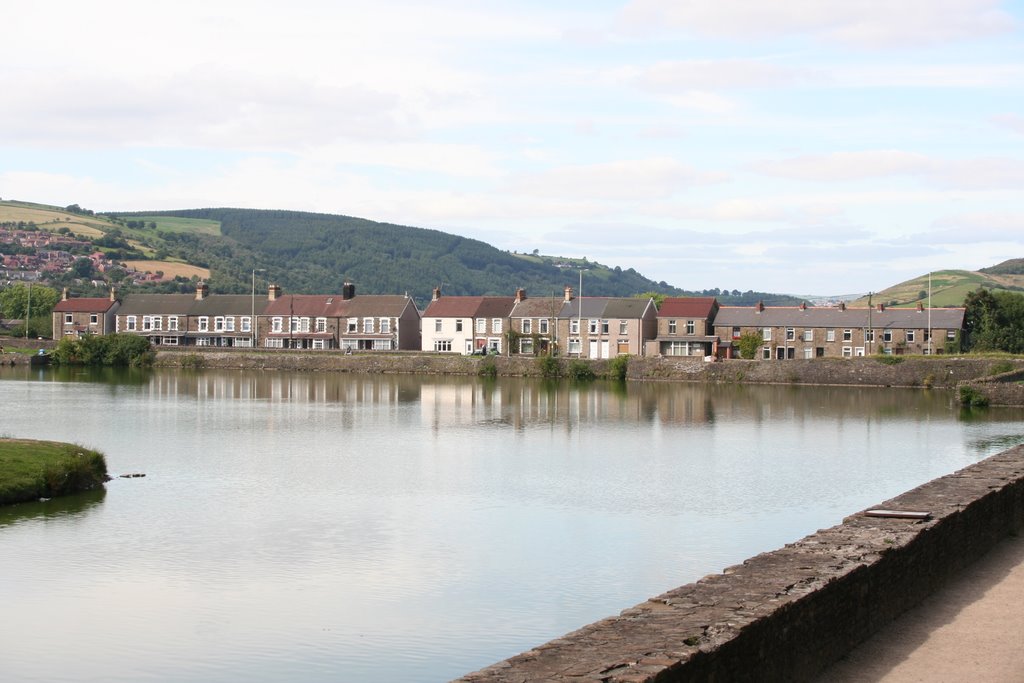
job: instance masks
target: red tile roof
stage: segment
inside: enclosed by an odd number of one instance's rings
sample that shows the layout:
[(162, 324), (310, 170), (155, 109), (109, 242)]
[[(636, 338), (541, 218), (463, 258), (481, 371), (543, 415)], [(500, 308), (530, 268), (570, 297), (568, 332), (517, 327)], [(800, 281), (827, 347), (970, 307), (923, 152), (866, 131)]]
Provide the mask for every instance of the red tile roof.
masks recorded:
[(101, 298), (73, 298), (59, 301), (52, 311), (56, 312), (106, 312), (115, 302), (108, 297)]
[(669, 317), (708, 318), (717, 300), (713, 297), (672, 297), (664, 300), (659, 310), (658, 317)]

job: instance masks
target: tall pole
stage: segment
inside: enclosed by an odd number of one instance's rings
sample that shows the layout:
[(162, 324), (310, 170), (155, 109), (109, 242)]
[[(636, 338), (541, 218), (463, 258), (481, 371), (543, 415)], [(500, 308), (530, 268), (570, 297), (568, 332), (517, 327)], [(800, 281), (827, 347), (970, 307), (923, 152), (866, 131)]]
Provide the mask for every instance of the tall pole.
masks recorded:
[(931, 272), (929, 272), (928, 281), (928, 317), (927, 315), (928, 323), (928, 349), (929, 355), (933, 355), (932, 328), (931, 317), (932, 301), (931, 303), (932, 289), (932, 283)]
[(30, 279), (28, 286), (28, 290), (26, 311), (25, 326), (25, 336), (27, 341), (29, 334), (29, 325), (30, 317), (31, 299), (32, 283)]
[(584, 269), (581, 268), (579, 274), (579, 286), (578, 309), (578, 320), (579, 348), (578, 357), (583, 358), (582, 308), (583, 294), (583, 287), (582, 282)]
[(256, 323), (255, 314), (255, 268), (252, 271), (252, 291), (251, 308), (250, 331), (250, 348), (255, 348), (256, 338), (255, 321)]

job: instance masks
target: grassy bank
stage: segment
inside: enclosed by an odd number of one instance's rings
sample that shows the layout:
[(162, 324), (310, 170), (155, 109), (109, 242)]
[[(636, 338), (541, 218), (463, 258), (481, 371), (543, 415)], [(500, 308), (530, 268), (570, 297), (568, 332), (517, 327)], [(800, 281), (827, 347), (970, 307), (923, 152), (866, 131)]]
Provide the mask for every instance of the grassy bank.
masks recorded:
[(39, 498), (66, 495), (99, 487), (108, 479), (105, 458), (101, 453), (68, 443), (14, 439), (0, 439), (0, 505), (31, 501)]

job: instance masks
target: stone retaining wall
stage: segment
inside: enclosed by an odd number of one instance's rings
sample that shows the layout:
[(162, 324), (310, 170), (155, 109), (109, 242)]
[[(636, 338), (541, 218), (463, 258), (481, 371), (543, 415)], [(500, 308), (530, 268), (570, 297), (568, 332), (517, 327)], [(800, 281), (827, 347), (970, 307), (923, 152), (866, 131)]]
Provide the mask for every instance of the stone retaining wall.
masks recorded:
[[(634, 357), (629, 358), (627, 377), (631, 380), (693, 381), (700, 382), (841, 385), (953, 388), (960, 382), (987, 376), (1000, 360), (937, 356), (933, 358), (906, 358), (890, 364), (875, 358), (756, 361), (734, 360), (709, 363), (700, 358)], [(222, 350), (180, 350), (158, 349), (157, 365), (241, 369), (266, 369), (374, 373), (479, 375), (484, 367), (492, 364), (499, 376), (541, 377), (541, 368), (537, 358), (496, 356), (486, 357), (423, 353), (365, 353)], [(586, 361), (599, 376), (607, 372), (608, 361)], [(561, 357), (558, 361), (563, 371), (574, 361)], [(1024, 361), (1014, 361), (1023, 371)]]
[(841, 524), (669, 592), (510, 659), (459, 679), (463, 683), (522, 683), (526, 681), (622, 683), (684, 681), (809, 681), (879, 629), (927, 596), (1003, 538), (1024, 527), (1024, 446), (1019, 446), (952, 474), (935, 480), (877, 506), (885, 510), (927, 511), (931, 517), (924, 521), (854, 514)]
[(986, 378), (968, 381), (962, 384), (972, 387), (988, 400), (988, 405), (999, 406), (1010, 406), (1019, 407), (1024, 406), (1024, 370), (1015, 370)]

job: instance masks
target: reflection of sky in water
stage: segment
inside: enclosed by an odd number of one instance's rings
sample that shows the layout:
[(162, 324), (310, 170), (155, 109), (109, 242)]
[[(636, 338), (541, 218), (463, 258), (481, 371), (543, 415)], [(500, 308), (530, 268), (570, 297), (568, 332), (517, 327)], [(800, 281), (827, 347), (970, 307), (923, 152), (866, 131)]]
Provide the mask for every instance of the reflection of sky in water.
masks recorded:
[(844, 516), (1020, 442), (1023, 412), (993, 410), (963, 421), (945, 392), (653, 384), (611, 390), (603, 382), (582, 388), (522, 381), (271, 373), (162, 372), (127, 383), (68, 381), (2, 381), (6, 402), (0, 434), (81, 442), (106, 452), (111, 473), (146, 472), (147, 478), (112, 480), (104, 497), (61, 514), (0, 515), (0, 600), (8, 616), (0, 627), (0, 677), (6, 680), (433, 681), (455, 677), (840, 520)]

